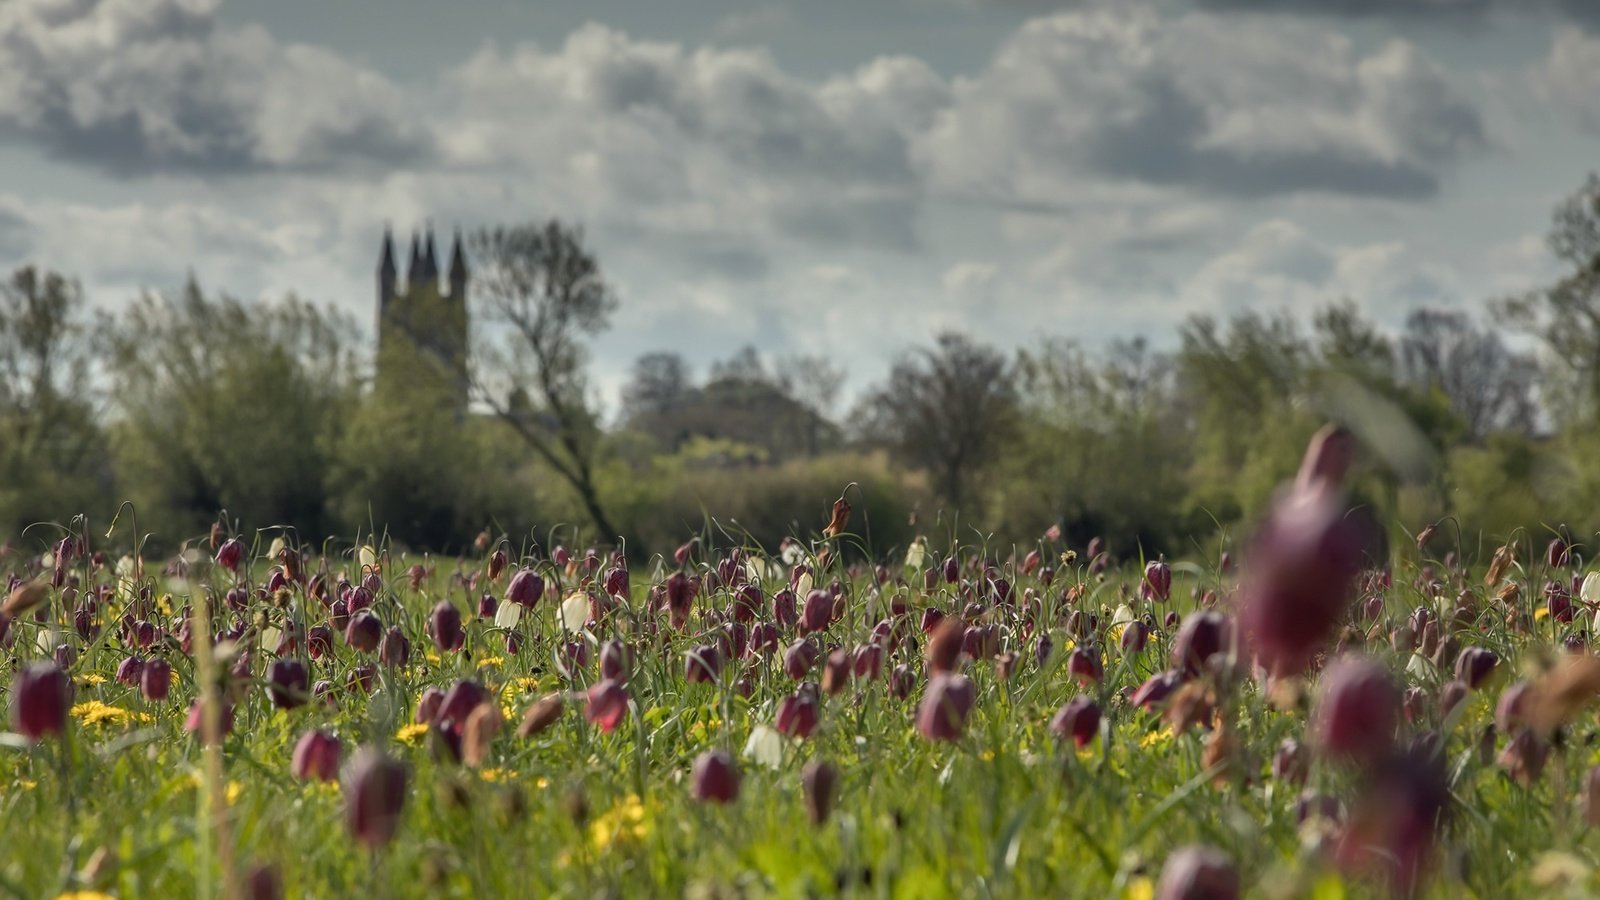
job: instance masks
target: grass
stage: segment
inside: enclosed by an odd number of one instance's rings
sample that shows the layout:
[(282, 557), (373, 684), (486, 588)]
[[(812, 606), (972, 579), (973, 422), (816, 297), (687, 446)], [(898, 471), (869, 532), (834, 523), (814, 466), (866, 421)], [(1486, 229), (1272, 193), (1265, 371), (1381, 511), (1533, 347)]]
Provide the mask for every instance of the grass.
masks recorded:
[[(413, 589), (397, 556), (386, 568), (373, 610), (412, 639), (411, 663), (380, 670), (372, 694), (339, 688), (329, 703), (274, 709), (261, 681), (272, 654), (247, 637), (249, 676), (231, 683), (237, 694), (234, 730), (224, 739), (222, 784), (226, 827), (217, 832), (207, 813), (200, 742), (183, 730), (197, 680), (191, 658), (177, 649), (183, 592), (153, 576), (151, 620), (163, 631), (155, 650), (174, 665), (170, 698), (145, 702), (137, 689), (116, 683), (115, 668), (130, 652), (115, 633), (129, 578), (80, 559), (73, 564), (81, 583), (124, 588), (99, 608), (100, 637), (80, 641), (71, 631), (71, 612), (56, 591), (46, 621), (13, 622), (11, 658), (0, 663), (0, 686), (16, 667), (43, 656), (41, 635), (56, 634), (79, 649), (73, 714), (67, 737), (32, 743), (10, 734), (0, 747), (0, 817), (9, 851), (0, 859), (0, 896), (223, 896), (228, 894), (217, 850), (209, 845), (224, 834), (239, 873), (270, 865), (290, 896), (1151, 897), (1164, 861), (1176, 847), (1203, 842), (1221, 848), (1236, 865), (1249, 893), (1324, 898), (1381, 892), (1381, 884), (1334, 867), (1326, 823), (1300, 824), (1297, 786), (1274, 780), (1270, 763), (1287, 737), (1306, 741), (1307, 701), (1281, 710), (1248, 677), (1224, 700), (1237, 750), (1227, 766), (1207, 765), (1206, 730), (1191, 728), (1176, 735), (1159, 715), (1128, 707), (1123, 692), (1169, 664), (1168, 611), (1187, 613), (1193, 601), (1140, 605), (1135, 564), (1100, 581), (1078, 567), (1064, 568), (1049, 587), (1002, 564), (1018, 601), (986, 614), (1020, 662), (1007, 682), (990, 661), (963, 661), (978, 694), (963, 740), (935, 744), (920, 737), (912, 723), (921, 691), (921, 634), (887, 657), (885, 670), (906, 663), (920, 674), (910, 697), (897, 699), (885, 679), (853, 679), (838, 696), (823, 696), (820, 727), (805, 741), (785, 740), (774, 767), (744, 755), (756, 726), (771, 726), (779, 702), (796, 688), (783, 671), (781, 654), (724, 664), (719, 683), (689, 683), (684, 678), (684, 653), (705, 640), (709, 613), (726, 605), (726, 591), (703, 593), (681, 632), (648, 612), (648, 594), (671, 564), (632, 572), (633, 596), (584, 638), (594, 644), (586, 670), (560, 675), (558, 598), (549, 592), (519, 623), (523, 646), (508, 653), (503, 633), (476, 615), (478, 592), (503, 594), (509, 572), (472, 590), (462, 580), (484, 571), (485, 560), (426, 560), (435, 570)], [(1556, 656), (1559, 639), (1581, 627), (1529, 616), (1525, 631), (1509, 628), (1492, 600), (1452, 637), (1502, 655), (1497, 682), (1471, 694), (1453, 721), (1444, 722), (1453, 801), (1425, 893), (1433, 896), (1545, 896), (1600, 887), (1593, 873), (1599, 844), (1577, 806), (1585, 771), (1600, 759), (1591, 709), (1566, 731), (1541, 779), (1524, 788), (1478, 751), (1498, 688), (1538, 660)], [(350, 836), (338, 783), (300, 782), (289, 773), (295, 740), (308, 729), (325, 727), (342, 739), (346, 760), (360, 744), (380, 744), (407, 764), (409, 790), (396, 839), (370, 854)], [(479, 678), (509, 717), (480, 769), (455, 762), (434, 735), (411, 723), (420, 691)], [(1046, 726), (1058, 708), (1083, 690), (1066, 675), (1065, 586), (1082, 583), (1081, 608), (1098, 612), (1100, 632), (1085, 640), (1104, 646), (1105, 680), (1086, 689), (1106, 712), (1098, 739), (1081, 750), (1059, 743)], [(634, 708), (613, 733), (586, 723), (575, 697), (553, 727), (526, 740), (514, 728), (522, 710), (549, 692), (578, 692), (597, 680), (600, 641), (621, 637), (636, 645), (628, 689)], [(849, 649), (864, 641), (899, 592), (908, 600), (914, 633), (921, 609), (932, 604), (959, 613), (970, 602), (941, 581), (931, 593), (918, 570), (877, 590), (870, 568), (852, 575), (836, 563), (819, 581), (846, 580), (847, 613), (820, 637)], [(1426, 696), (1406, 734), (1439, 725), (1436, 690), (1451, 674), (1389, 647), (1387, 634), (1414, 606), (1449, 613), (1411, 585), (1421, 560), (1397, 561), (1383, 619), (1365, 649)], [(689, 770), (700, 752), (720, 747), (739, 761), (742, 786), (727, 806), (694, 801)], [(802, 795), (801, 766), (813, 759), (830, 760), (839, 773), (833, 816), (812, 825)], [(285, 604), (259, 598), (242, 615), (257, 626), (281, 627), (288, 618), (315, 624), (328, 614), (291, 585)], [(425, 618), (441, 598), (456, 604), (469, 624), (462, 653), (439, 653), (426, 636)], [(1146, 650), (1126, 656), (1108, 634), (1115, 606), (1150, 611), (1157, 623)], [(311, 662), (312, 676), (342, 686), (355, 665), (376, 662), (335, 638), (333, 656)], [(1023, 623), (1030, 590), (1042, 597), (1056, 652), (1042, 666)], [(1316, 761), (1309, 786), (1348, 799), (1360, 772)], [(1192, 587), (1230, 588), (1232, 580), (1198, 568), (1180, 570), (1173, 596), (1188, 597)], [(222, 591), (233, 577), (218, 567), (196, 567), (187, 589)], [(571, 591), (585, 575), (526, 559)], [(331, 574), (359, 571), (354, 552), (325, 560)], [(1531, 589), (1515, 602), (1536, 609)]]

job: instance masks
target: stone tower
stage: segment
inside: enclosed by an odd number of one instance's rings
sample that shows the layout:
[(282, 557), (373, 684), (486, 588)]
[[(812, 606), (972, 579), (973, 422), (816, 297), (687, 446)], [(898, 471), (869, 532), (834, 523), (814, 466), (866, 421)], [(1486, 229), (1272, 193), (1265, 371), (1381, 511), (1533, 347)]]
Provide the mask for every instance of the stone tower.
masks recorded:
[(422, 234), (413, 233), (404, 284), (399, 281), (392, 234), (385, 229), (378, 268), (378, 350), (377, 380), (379, 389), (414, 393), (423, 386), (417, 379), (437, 380), (459, 412), (464, 414), (467, 406), (468, 313), (467, 298), (469, 275), (459, 233), (454, 237), (448, 271), (442, 284), (431, 226)]

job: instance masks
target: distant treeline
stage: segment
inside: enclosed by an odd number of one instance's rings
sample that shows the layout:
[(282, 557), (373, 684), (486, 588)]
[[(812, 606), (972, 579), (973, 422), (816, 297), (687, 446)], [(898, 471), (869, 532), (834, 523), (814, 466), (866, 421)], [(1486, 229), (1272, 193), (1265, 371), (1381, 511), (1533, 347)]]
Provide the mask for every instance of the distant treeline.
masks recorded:
[[(640, 357), (613, 420), (603, 422), (587, 380), (586, 344), (618, 305), (578, 231), (554, 221), (473, 235), (473, 349), (455, 365), (422, 353), (385, 367), (348, 318), (294, 298), (262, 304), (205, 292), (193, 282), (174, 295), (147, 293), (115, 314), (95, 314), (72, 279), (31, 266), (16, 270), (0, 290), (0, 539), (31, 549), (53, 541), (57, 524), (82, 513), (103, 526), (129, 500), (154, 553), (203, 535), (221, 514), (249, 528), (292, 528), (305, 540), (380, 534), (412, 548), (454, 552), (485, 531), (514, 543), (626, 543), (635, 554), (668, 552), (691, 531), (723, 544), (753, 540), (775, 550), (784, 537), (815, 533), (846, 484), (876, 555), (902, 550), (916, 533), (1029, 544), (1053, 524), (1075, 545), (1099, 535), (1121, 556), (1213, 554), (1218, 531), (1240, 533), (1296, 464), (1310, 432), (1330, 417), (1350, 423), (1368, 446), (1356, 492), (1380, 521), (1409, 529), (1452, 515), (1462, 524), (1434, 538), (1473, 551), (1517, 530), (1565, 529), (1580, 542), (1600, 529), (1600, 178), (1593, 177), (1556, 211), (1548, 243), (1568, 270), (1558, 283), (1453, 309), (1415, 309), (1398, 333), (1386, 333), (1343, 298), (1310, 312), (1189, 318), (1174, 352), (1157, 352), (1144, 336), (1090, 349), (1061, 336), (1010, 353), (954, 332), (899, 356), (887, 377), (842, 411), (838, 395), (849, 360), (803, 357), (768, 360), (748, 348), (697, 378), (683, 357), (666, 351)], [(372, 377), (380, 369), (408, 373), (393, 384)], [(471, 407), (460, 407), (461, 383), (470, 383)]]

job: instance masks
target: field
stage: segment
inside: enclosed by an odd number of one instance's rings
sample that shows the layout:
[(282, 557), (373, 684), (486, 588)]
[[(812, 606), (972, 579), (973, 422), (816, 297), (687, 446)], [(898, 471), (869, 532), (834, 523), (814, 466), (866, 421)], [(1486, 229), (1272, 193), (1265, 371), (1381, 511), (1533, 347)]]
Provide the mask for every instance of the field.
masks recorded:
[[(40, 554), (13, 549), (0, 565), (13, 574), (0, 684), (9, 685), (12, 729), (0, 751), (1, 891), (17, 897), (344, 896), (888, 896), (1276, 897), (1581, 895), (1597, 885), (1585, 795), (1596, 754), (1585, 590), (1575, 548), (1526, 539), (1503, 547), (1487, 571), (1402, 547), (1385, 573), (1320, 571), (1341, 597), (1336, 614), (1311, 637), (1302, 667), (1277, 643), (1273, 679), (1250, 665), (1238, 621), (1255, 614), (1249, 602), (1294, 555), (1262, 544), (1245, 563), (1122, 561), (1042, 535), (1036, 547), (932, 546), (925, 540), (871, 565), (838, 507), (826, 530), (769, 557), (754, 548), (706, 553), (699, 541), (631, 569), (619, 556), (487, 539), (462, 559), (406, 556), (375, 542), (297, 546), (269, 533), (216, 531), (178, 560), (141, 562), (116, 553), (116, 538), (76, 531)], [(1292, 599), (1309, 616), (1317, 587)]]

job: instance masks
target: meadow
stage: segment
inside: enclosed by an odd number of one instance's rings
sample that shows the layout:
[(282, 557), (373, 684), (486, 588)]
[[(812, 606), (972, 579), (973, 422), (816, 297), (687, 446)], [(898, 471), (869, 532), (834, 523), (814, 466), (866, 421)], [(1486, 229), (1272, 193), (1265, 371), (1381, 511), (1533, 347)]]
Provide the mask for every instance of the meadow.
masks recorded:
[(1054, 528), (1024, 548), (928, 536), (876, 554), (853, 532), (850, 501), (819, 498), (818, 530), (775, 548), (713, 548), (709, 533), (644, 563), (544, 536), (483, 535), (458, 558), (405, 554), (379, 538), (305, 543), (290, 534), (223, 523), (167, 561), (134, 557), (132, 524), (65, 526), (51, 543), (7, 546), (1, 673), (12, 729), (0, 742), (1, 892), (18, 897), (658, 896), (1109, 897), (1584, 896), (1595, 889), (1600, 786), (1594, 712), (1600, 665), (1586, 648), (1600, 587), (1576, 540), (1523, 533), (1476, 567), (1460, 562), (1453, 522), (1428, 527), (1377, 559), (1365, 552), (1342, 503), (1348, 435), (1323, 431), (1252, 537), (1205, 560), (1113, 559), (1097, 546), (1069, 547)]

